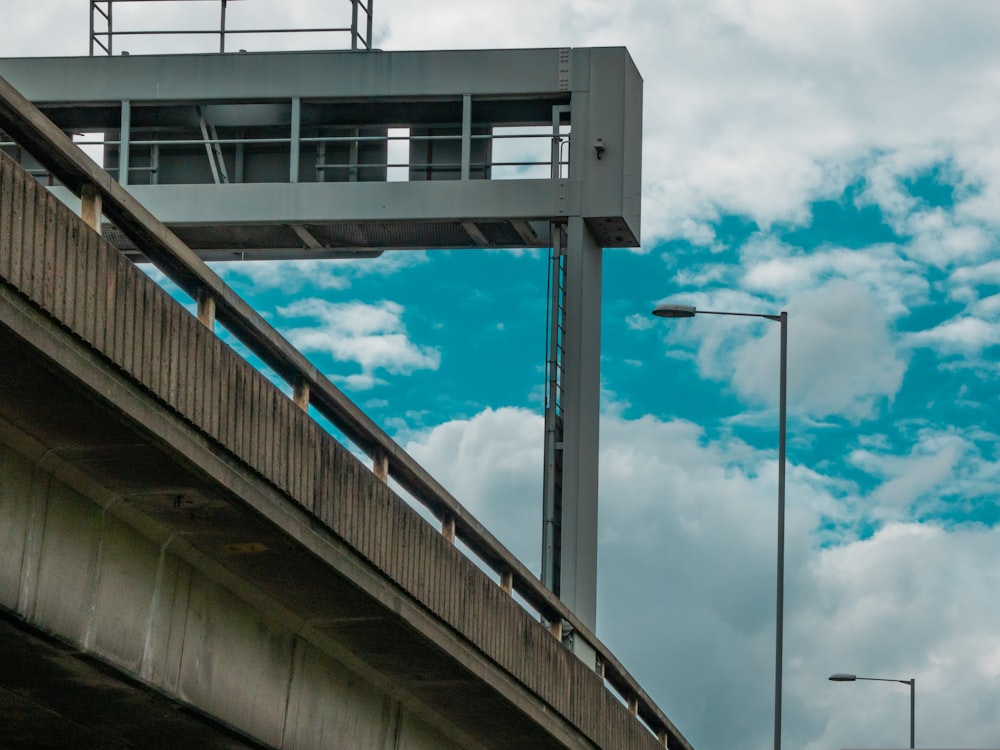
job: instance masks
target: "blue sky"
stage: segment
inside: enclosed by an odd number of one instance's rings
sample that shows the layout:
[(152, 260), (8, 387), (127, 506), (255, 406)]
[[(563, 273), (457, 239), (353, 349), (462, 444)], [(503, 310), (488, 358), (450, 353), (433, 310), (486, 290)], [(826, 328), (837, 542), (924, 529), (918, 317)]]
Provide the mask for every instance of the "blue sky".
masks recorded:
[[(776, 324), (737, 318), (653, 319), (649, 310), (663, 298), (719, 310), (789, 314), (789, 437), (784, 746), (809, 749), (906, 745), (909, 695), (904, 685), (829, 683), (832, 672), (917, 680), (917, 741), (920, 746), (988, 747), (1000, 742), (1000, 383), (1000, 53), (995, 43), (1000, 7), (983, 2), (828, 0), (625, 0), (617, 4), (580, 0), (411, 3), (383, 0), (375, 7), (377, 44), (386, 49), (626, 45), (645, 79), (643, 248), (604, 252), (598, 633), (699, 750), (771, 747), (773, 656), (778, 332)], [(220, 266), (233, 285), (419, 459), (533, 569), (539, 569), (546, 258), (536, 252), (388, 252), (377, 260)], [(18, 34), (8, 34), (2, 55), (86, 53), (86, 4), (59, 0), (31, 14), (17, 13)], [(277, 17), (303, 24), (317, 0), (286, 1)]]

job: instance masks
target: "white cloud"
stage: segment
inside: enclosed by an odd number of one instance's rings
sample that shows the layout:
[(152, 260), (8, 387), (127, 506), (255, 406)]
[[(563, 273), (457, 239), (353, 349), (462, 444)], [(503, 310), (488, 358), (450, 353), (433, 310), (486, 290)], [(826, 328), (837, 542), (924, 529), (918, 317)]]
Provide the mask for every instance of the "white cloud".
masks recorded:
[(344, 376), (334, 375), (329, 376), (332, 381), (338, 384), (347, 390), (354, 391), (358, 391), (369, 390), (379, 385), (385, 385), (386, 381), (376, 377), (369, 373), (361, 373)]
[(1000, 321), (1000, 294), (995, 294), (976, 301), (972, 309), (973, 313), (983, 317), (992, 319), (996, 321)]
[(647, 314), (634, 313), (627, 316), (626, 320), (626, 324), (629, 329), (642, 331), (650, 329), (655, 325), (655, 321)]
[(853, 249), (838, 247), (821, 248), (808, 253), (792, 248), (764, 235), (753, 238), (740, 249), (744, 273), (740, 284), (749, 291), (778, 297), (792, 289), (799, 293), (814, 289), (833, 279), (845, 279), (868, 290), (878, 298), (882, 307), (893, 316), (905, 315), (913, 305), (926, 303), (930, 289), (922, 266), (904, 257), (896, 246), (885, 244)]
[[(369, 388), (380, 382), (371, 375), (374, 370), (381, 369), (391, 373), (408, 373), (420, 369), (437, 369), (440, 363), (440, 353), (437, 349), (416, 344), (410, 340), (402, 321), (403, 309), (399, 304), (387, 301), (376, 304), (358, 302), (336, 303), (310, 297), (276, 309), (285, 322), (281, 327), (284, 334), (294, 346), (305, 352), (319, 352), (328, 354), (337, 360), (358, 362), (362, 369), (362, 374), (342, 379), (349, 386)], [(319, 325), (297, 326), (290, 322), (302, 318), (317, 321)]]
[[(794, 295), (788, 301), (788, 409), (792, 413), (818, 417), (837, 415), (856, 421), (874, 416), (882, 403), (895, 397), (906, 369), (905, 357), (889, 334), (889, 315), (871, 291), (852, 281), (837, 279)], [(714, 318), (710, 320), (676, 321), (668, 327), (667, 346), (679, 344), (697, 348), (697, 363), (701, 375), (719, 380), (731, 380), (733, 388), (742, 398), (776, 407), (779, 392), (780, 330), (773, 322), (754, 323), (741, 318)], [(686, 294), (683, 300), (695, 302), (701, 309), (776, 314), (775, 302), (764, 302), (732, 290), (701, 294)]]
[(1000, 284), (1000, 260), (995, 259), (976, 266), (968, 266), (955, 270), (951, 275), (952, 281), (957, 284), (969, 284), (973, 285), (982, 284)]
[[(866, 288), (849, 281), (836, 280), (807, 293), (798, 294), (789, 299), (789, 401), (802, 404), (791, 409), (816, 416), (839, 415), (856, 420), (872, 416), (882, 402), (893, 398), (901, 385), (906, 368), (905, 360), (890, 338), (886, 311)], [(772, 326), (763, 339), (749, 342), (734, 353), (736, 373), (733, 386), (746, 395), (773, 403), (777, 373), (773, 353), (778, 343), (778, 332)]]
[(853, 451), (848, 458), (850, 462), (880, 479), (879, 487), (871, 493), (869, 512), (878, 519), (902, 519), (907, 517), (917, 503), (939, 506), (942, 496), (952, 495), (958, 490), (957, 481), (961, 476), (959, 469), (960, 462), (975, 450), (970, 442), (955, 434), (924, 431), (910, 454), (905, 456), (894, 456), (882, 450), (876, 453), (861, 449)]
[[(674, 279), (678, 285), (697, 288), (714, 285), (724, 285), (728, 283), (737, 284), (741, 270), (736, 265), (720, 263), (707, 263), (692, 267), (688, 266), (676, 269)], [(663, 255), (665, 259), (671, 257), (667, 254)]]
[(971, 264), (960, 268), (951, 273), (947, 281), (948, 287), (948, 293), (951, 298), (969, 305), (969, 312), (980, 317), (996, 318), (1000, 312), (997, 308), (996, 295), (980, 299), (981, 287), (1000, 286), (1000, 260), (992, 260), (981, 264)]
[(927, 346), (932, 347), (943, 353), (977, 353), (990, 346), (1000, 343), (1000, 330), (995, 323), (989, 323), (981, 319), (970, 317), (960, 317), (941, 324), (933, 328), (913, 333), (907, 337), (912, 346)]
[(287, 294), (294, 294), (306, 289), (327, 290), (343, 290), (350, 287), (354, 279), (370, 276), (387, 276), (426, 262), (428, 257), (424, 251), (402, 251), (398, 252), (386, 252), (377, 258), (271, 261), (256, 261), (239, 263), (227, 262), (210, 264), (228, 283), (238, 286), (248, 282), (255, 291), (278, 290)]
[(524, 409), (508, 408), (488, 409), (469, 419), (455, 420), (409, 436), (404, 448), (423, 465), (431, 468), (431, 474), (466, 506), (490, 531), (537, 575), (541, 568), (541, 507), (543, 422), (541, 415)]

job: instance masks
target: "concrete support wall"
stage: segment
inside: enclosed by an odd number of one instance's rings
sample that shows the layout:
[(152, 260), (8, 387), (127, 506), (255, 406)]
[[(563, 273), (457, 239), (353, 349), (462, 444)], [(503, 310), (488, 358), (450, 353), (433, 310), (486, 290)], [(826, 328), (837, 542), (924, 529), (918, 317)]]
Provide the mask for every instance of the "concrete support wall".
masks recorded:
[(191, 704), (271, 746), (285, 748), (351, 747), (378, 750), (427, 750), (460, 747), (398, 701), (171, 551), (169, 539), (151, 540), (78, 491), (60, 481), (5, 443), (0, 441), (0, 605), (42, 630), (56, 634), (170, 696)]

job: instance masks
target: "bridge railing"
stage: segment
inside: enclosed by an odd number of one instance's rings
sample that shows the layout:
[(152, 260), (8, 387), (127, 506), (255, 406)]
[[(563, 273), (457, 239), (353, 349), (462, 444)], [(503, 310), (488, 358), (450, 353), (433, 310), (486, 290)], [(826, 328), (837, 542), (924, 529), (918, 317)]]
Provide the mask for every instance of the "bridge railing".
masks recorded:
[(167, 277), (196, 302), (198, 319), (212, 330), (217, 321), (264, 363), (289, 384), (294, 402), (303, 409), (313, 408), (373, 460), (373, 472), (384, 481), (393, 480), (440, 521), (442, 534), (452, 542), (459, 541), (497, 576), (501, 588), (538, 613), (554, 637), (562, 639), (565, 632), (589, 645), (596, 652), (597, 670), (605, 684), (656, 737), (664, 747), (691, 749), (689, 743), (608, 648), (453, 496), (230, 287), (189, 248), (80, 149), (74, 142), (5, 80), (0, 77), (0, 127), (81, 200), (81, 217), (99, 233), (103, 214), (126, 234)]

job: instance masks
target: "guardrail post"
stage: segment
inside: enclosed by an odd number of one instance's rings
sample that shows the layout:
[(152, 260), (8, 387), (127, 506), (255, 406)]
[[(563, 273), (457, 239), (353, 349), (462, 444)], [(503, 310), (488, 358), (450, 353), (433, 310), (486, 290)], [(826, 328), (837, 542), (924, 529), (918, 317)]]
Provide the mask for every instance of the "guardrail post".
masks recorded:
[(634, 717), (638, 717), (638, 697), (634, 695), (630, 695), (628, 699), (628, 709), (630, 713)]
[(666, 729), (659, 729), (657, 735), (658, 740), (663, 748), (669, 748), (669, 741), (668, 734)]
[(511, 570), (504, 570), (500, 575), (500, 586), (503, 591), (509, 595), (511, 595), (513, 591), (513, 575)]
[(293, 382), (293, 392), (292, 399), (296, 406), (308, 413), (310, 397), (310, 384), (300, 377), (296, 377)]
[(377, 478), (384, 482), (388, 482), (388, 455), (383, 449), (377, 449), (372, 457), (373, 463), (373, 472)]
[(197, 320), (210, 330), (214, 330), (214, 326), (216, 314), (216, 300), (209, 290), (202, 288), (198, 290), (197, 301)]
[(451, 515), (447, 515), (442, 521), (442, 525), (441, 532), (444, 537), (449, 543), (454, 544), (455, 540), (455, 518)]
[(558, 618), (550, 622), (548, 627), (551, 635), (556, 638), (557, 641), (562, 641), (562, 620)]
[(102, 233), (102, 197), (96, 185), (92, 183), (86, 183), (82, 186), (81, 193), (81, 219), (99, 235)]

